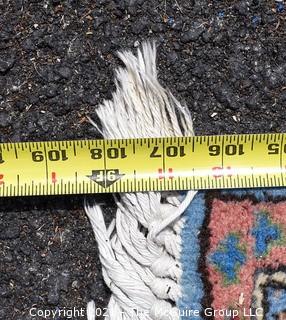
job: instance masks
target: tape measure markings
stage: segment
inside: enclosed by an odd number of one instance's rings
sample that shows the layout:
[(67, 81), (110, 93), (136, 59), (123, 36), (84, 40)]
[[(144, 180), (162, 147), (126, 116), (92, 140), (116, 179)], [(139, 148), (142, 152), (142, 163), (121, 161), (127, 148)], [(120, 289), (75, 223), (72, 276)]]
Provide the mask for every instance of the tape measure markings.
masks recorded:
[(251, 134), (245, 135), (208, 136), (156, 138), (105, 140), (92, 140), (9, 143), (0, 144), (0, 196), (62, 194), (108, 192), (157, 191), (168, 190), (193, 189), (236, 188), (246, 187), (285, 186), (285, 158), (286, 148), (284, 134)]

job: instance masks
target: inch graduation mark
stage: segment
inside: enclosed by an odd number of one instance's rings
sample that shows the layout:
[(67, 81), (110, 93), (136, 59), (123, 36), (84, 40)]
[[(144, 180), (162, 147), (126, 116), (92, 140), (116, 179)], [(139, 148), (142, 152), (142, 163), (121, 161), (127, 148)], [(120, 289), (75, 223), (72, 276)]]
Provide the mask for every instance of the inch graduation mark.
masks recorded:
[(5, 161), (3, 158), (2, 149), (1, 147), (0, 150), (0, 164), (4, 163)]

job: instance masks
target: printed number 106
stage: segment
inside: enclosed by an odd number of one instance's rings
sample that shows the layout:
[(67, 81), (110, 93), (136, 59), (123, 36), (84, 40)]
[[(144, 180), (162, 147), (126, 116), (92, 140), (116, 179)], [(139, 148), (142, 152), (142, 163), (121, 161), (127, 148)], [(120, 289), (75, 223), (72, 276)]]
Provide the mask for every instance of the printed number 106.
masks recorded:
[[(224, 153), (229, 156), (238, 155), (242, 155), (245, 153), (244, 150), (244, 145), (242, 144), (237, 144), (239, 145), (233, 144), (229, 144), (224, 146)], [(222, 151), (222, 147), (219, 145), (210, 145), (209, 148), (209, 155), (212, 156), (216, 156), (220, 155)]]

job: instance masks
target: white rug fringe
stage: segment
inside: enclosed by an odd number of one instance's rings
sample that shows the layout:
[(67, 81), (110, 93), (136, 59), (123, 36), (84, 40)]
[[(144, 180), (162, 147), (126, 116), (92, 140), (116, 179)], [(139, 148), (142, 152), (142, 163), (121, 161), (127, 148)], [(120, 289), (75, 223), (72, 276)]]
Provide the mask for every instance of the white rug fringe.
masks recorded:
[[(160, 193), (156, 192), (142, 193), (130, 193), (122, 194), (120, 199), (116, 199), (117, 208), (116, 217), (107, 230), (100, 205), (91, 206), (86, 203), (85, 210), (90, 220), (98, 245), (104, 280), (112, 292), (111, 298), (108, 306), (107, 317), (111, 320), (145, 319), (164, 320), (179, 319), (179, 312), (175, 305), (181, 294), (180, 277), (182, 272), (179, 260), (180, 256), (180, 231), (183, 224), (183, 213), (195, 195), (196, 191), (189, 191), (184, 199), (176, 193)], [(154, 42), (145, 42), (137, 52), (137, 57), (129, 51), (125, 51), (118, 54), (126, 67), (117, 69), (115, 78), (116, 89), (111, 100), (105, 101), (96, 110), (102, 124), (102, 133), (105, 139), (118, 138), (132, 138), (193, 135), (192, 121), (188, 109), (180, 104), (170, 92), (162, 87), (157, 80), (156, 61), (156, 50)], [(92, 300), (87, 307), (87, 314), (88, 320), (94, 320), (96, 307)]]

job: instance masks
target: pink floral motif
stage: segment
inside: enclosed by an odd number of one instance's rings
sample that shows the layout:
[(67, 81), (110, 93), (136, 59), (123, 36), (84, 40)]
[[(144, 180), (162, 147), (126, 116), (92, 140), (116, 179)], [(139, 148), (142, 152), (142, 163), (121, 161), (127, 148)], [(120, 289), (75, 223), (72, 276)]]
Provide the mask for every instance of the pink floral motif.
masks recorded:
[[(265, 203), (260, 203), (255, 205), (249, 200), (224, 202), (218, 199), (213, 200), (209, 226), (210, 234), (210, 248), (207, 255), (210, 256), (217, 250), (220, 244), (229, 234), (236, 234), (240, 240), (240, 247), (244, 248), (247, 258), (246, 263), (241, 266), (237, 272), (237, 281), (230, 284), (225, 282), (224, 276), (220, 270), (208, 260), (207, 267), (209, 275), (209, 280), (212, 286), (212, 293), (213, 301), (212, 306), (215, 310), (228, 309), (232, 308), (237, 310), (245, 308), (248, 309), (251, 307), (251, 300), (254, 287), (255, 271), (260, 268), (265, 267), (276, 269), (282, 265), (286, 265), (286, 247), (285, 243), (286, 225), (286, 201), (280, 202), (276, 204), (271, 202)], [(279, 227), (282, 237), (279, 241), (274, 242), (268, 249), (267, 255), (262, 256), (256, 256), (255, 251), (255, 239), (252, 233), (255, 223), (257, 214), (265, 213), (271, 222)], [(219, 319), (223, 317), (218, 315), (214, 318)]]

